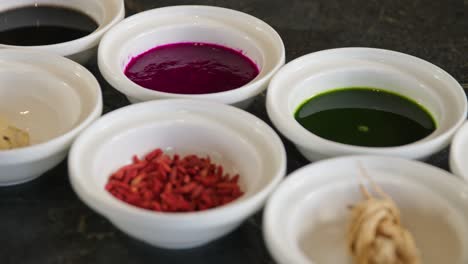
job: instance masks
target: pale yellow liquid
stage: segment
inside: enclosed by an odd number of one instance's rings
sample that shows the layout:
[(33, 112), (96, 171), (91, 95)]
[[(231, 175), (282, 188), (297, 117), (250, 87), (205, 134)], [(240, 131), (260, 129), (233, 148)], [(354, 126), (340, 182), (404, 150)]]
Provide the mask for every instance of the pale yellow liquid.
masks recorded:
[(3, 98), (0, 103), (0, 114), (10, 121), (12, 125), (29, 133), (30, 137), (30, 144), (36, 144), (41, 143), (51, 139), (64, 133), (71, 127), (73, 120), (69, 120), (62, 114), (58, 111), (54, 109), (46, 103), (32, 96), (19, 96), (15, 97)]
[[(463, 264), (459, 258), (462, 254), (461, 242), (459, 240), (456, 231), (448, 222), (440, 212), (428, 212), (427, 210), (421, 211), (406, 209), (401, 209), (403, 225), (412, 233), (416, 241), (417, 246), (422, 254), (422, 263), (427, 264)], [(304, 255), (318, 264), (351, 264), (352, 262), (346, 246), (346, 229), (348, 222), (347, 215), (343, 215), (332, 220), (318, 223), (305, 232), (299, 241), (299, 246)]]

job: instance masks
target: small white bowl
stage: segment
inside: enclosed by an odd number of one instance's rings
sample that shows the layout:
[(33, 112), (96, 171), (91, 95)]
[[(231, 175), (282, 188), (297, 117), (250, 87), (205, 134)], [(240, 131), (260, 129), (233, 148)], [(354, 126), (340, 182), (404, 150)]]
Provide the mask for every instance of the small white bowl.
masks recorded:
[(453, 175), (438, 168), (420, 162), (390, 157), (368, 156), (348, 156), (321, 161), (299, 169), (286, 178), (270, 197), (265, 208), (263, 222), (264, 237), (269, 251), (279, 264), (352, 264), (346, 245), (346, 229), (350, 214), (348, 206), (357, 203), (363, 199), (359, 189), (360, 171), (358, 166), (360, 162), (367, 172), (377, 184), (394, 199), (401, 211), (403, 224), (411, 232), (422, 255), (422, 263), (429, 264), (449, 263), (454, 264), (468, 263), (468, 186)]
[[(206, 99), (245, 108), (258, 94), (265, 90), (271, 77), (285, 63), (285, 51), (283, 42), (277, 32), (267, 24), (259, 19), (241, 12), (220, 7), (202, 6), (174, 6), (149, 10), (127, 18), (106, 33), (101, 42), (98, 53), (98, 62), (100, 70), (105, 79), (116, 89), (125, 94), (131, 103), (158, 99), (177, 98)], [(124, 71), (126, 66), (132, 58), (159, 45), (181, 42), (200, 42), (217, 44), (239, 50), (245, 55), (254, 61), (260, 69), (260, 73), (254, 80), (239, 88), (224, 92), (194, 95), (167, 93), (147, 89), (133, 82), (125, 76)]]
[(458, 130), (453, 139), (451, 146), (449, 157), (449, 163), (450, 169), (454, 174), (459, 176), (468, 182), (468, 122), (465, 122), (463, 126)]
[(4, 116), (15, 126), (30, 133), (31, 146), (9, 150), (0, 151), (0, 186), (17, 184), (31, 180), (39, 176), (56, 165), (64, 159), (73, 140), (84, 128), (99, 117), (102, 112), (102, 99), (100, 87), (94, 76), (82, 66), (68, 59), (53, 54), (34, 51), (2, 49), (0, 53), (0, 79), (2, 83), (0, 90), (0, 115)]
[(81, 12), (93, 18), (99, 25), (95, 31), (88, 35), (78, 39), (66, 42), (48, 45), (32, 46), (21, 46), (0, 44), (0, 48), (32, 49), (42, 51), (54, 53), (63, 56), (65, 56), (81, 64), (85, 64), (90, 58), (96, 54), (97, 47), (102, 36), (108, 30), (114, 25), (123, 19), (125, 15), (125, 8), (123, 0), (107, 0), (103, 1), (95, 0), (69, 0), (65, 1), (61, 0), (9, 0), (5, 1), (0, 1), (0, 12), (27, 6), (38, 5), (53, 5), (70, 8)]
[[(283, 144), (273, 129), (253, 115), (228, 105), (198, 100), (170, 99), (141, 103), (125, 107), (105, 115), (82, 134), (73, 145), (69, 157), (69, 174), (73, 189), (86, 204), (107, 218), (122, 231), (133, 237), (159, 247), (176, 249), (193, 247), (205, 244), (230, 232), (256, 211), (262, 207), (267, 197), (285, 176), (286, 156)], [(164, 213), (151, 211), (132, 206), (115, 198), (104, 187), (111, 173), (126, 164), (130, 163), (133, 155), (143, 155), (158, 147), (169, 153), (209, 155), (215, 163), (223, 165), (227, 173), (240, 173), (240, 185), (245, 194), (238, 199), (224, 206), (200, 212), (180, 213)]]
[[(266, 107), (270, 118), (279, 131), (295, 144), (299, 151), (308, 159), (312, 161), (341, 155), (358, 154), (370, 154), (398, 156), (413, 159), (423, 159), (439, 151), (448, 145), (453, 135), (467, 117), (467, 102), (465, 94), (459, 83), (445, 71), (428, 62), (406, 54), (387, 50), (368, 48), (341, 48), (322, 51), (303, 56), (285, 65), (275, 76), (271, 81), (268, 89)], [(299, 124), (294, 118), (294, 114), (298, 106), (306, 100), (318, 94), (331, 90), (346, 87), (372, 87), (379, 88), (408, 97), (429, 110), (436, 122), (436, 130), (429, 136), (413, 143), (395, 147), (362, 147), (343, 144), (324, 139), (310, 132)]]

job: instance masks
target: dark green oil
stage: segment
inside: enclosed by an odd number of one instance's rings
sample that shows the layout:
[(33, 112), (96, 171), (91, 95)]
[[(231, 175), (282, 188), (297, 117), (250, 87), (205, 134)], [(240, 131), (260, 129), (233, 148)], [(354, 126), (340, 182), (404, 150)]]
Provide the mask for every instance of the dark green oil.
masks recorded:
[(295, 114), (295, 119), (305, 128), (316, 135), (329, 140), (345, 144), (370, 147), (391, 147), (405, 145), (423, 139), (435, 130), (436, 124), (430, 113), (420, 105), (408, 98), (376, 88), (351, 87), (333, 90), (310, 98), (300, 105)]

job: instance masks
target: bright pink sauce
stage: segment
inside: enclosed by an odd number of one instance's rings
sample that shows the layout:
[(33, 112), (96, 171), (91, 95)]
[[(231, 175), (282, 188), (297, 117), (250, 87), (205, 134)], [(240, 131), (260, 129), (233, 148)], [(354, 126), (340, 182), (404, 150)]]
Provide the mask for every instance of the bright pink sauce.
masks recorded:
[(156, 47), (146, 52), (135, 57), (130, 61), (125, 70), (125, 74), (129, 79), (143, 87), (153, 90), (164, 92), (182, 94), (201, 94), (221, 92), (239, 88), (252, 80), (259, 74), (259, 70), (255, 63), (243, 54), (230, 48), (214, 44), (202, 43), (176, 43)]

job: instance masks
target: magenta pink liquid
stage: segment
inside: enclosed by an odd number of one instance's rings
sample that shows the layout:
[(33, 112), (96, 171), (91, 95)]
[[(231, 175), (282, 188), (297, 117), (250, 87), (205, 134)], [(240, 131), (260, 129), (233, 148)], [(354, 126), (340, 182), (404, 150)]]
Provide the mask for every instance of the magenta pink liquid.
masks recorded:
[(185, 94), (203, 94), (221, 92), (238, 88), (246, 84), (255, 78), (259, 74), (259, 70), (254, 62), (240, 52), (220, 45), (204, 43), (176, 43), (157, 47), (135, 57), (130, 61), (125, 70), (125, 74), (129, 79), (143, 87), (153, 90), (170, 93)]

